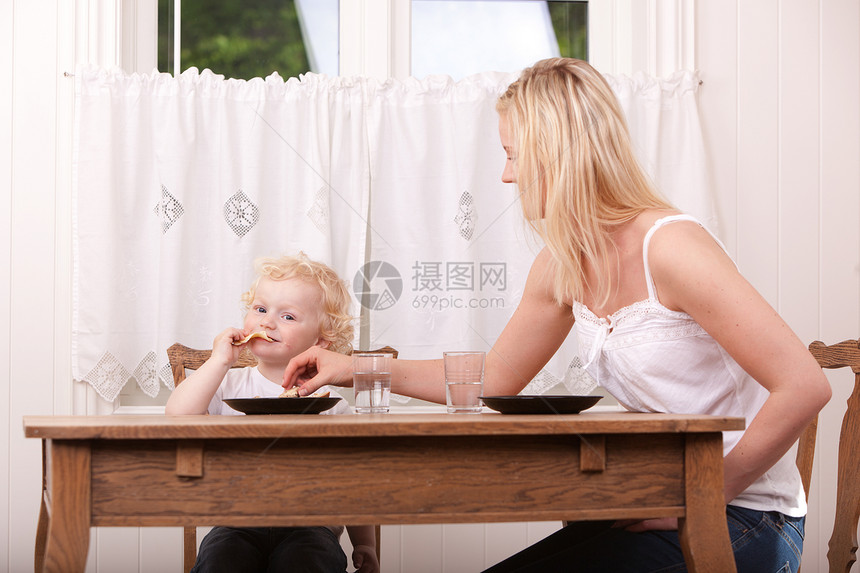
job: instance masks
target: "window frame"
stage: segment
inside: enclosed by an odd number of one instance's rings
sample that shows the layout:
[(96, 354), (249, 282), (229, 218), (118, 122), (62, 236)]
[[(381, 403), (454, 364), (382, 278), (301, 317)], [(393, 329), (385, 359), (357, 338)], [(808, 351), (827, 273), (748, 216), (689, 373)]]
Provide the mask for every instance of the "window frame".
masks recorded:
[[(641, 70), (653, 76), (665, 76), (680, 69), (695, 69), (695, 0), (589, 0), (588, 54), (590, 62), (601, 72), (613, 74), (631, 74)], [(411, 0), (340, 0), (339, 42), (340, 46), (339, 73), (343, 76), (361, 75), (382, 79), (393, 78), (404, 79), (410, 75), (411, 53)], [(158, 0), (120, 0), (119, 35), (117, 43), (121, 48), (120, 66), (128, 72), (148, 73), (157, 67), (157, 22)]]

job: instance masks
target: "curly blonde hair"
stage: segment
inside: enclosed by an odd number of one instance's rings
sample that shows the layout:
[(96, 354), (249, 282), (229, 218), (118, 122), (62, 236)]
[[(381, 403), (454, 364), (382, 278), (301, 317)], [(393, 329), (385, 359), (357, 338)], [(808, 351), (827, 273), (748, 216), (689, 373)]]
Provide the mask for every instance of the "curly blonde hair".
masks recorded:
[(245, 310), (249, 309), (254, 298), (259, 281), (264, 277), (275, 281), (295, 278), (318, 287), (322, 295), (323, 315), (320, 327), (320, 336), (329, 343), (329, 350), (345, 354), (351, 354), (354, 331), (353, 321), (354, 317), (349, 314), (350, 298), (345, 281), (341, 280), (335, 271), (327, 265), (310, 259), (305, 253), (300, 252), (295, 256), (284, 256), (277, 258), (263, 257), (255, 260), (254, 265), (257, 277), (247, 292), (241, 297)]
[(523, 210), (529, 225), (540, 235), (552, 255), (555, 299), (559, 304), (566, 300), (581, 300), (586, 291), (583, 269), (586, 264), (602, 271), (589, 292), (603, 305), (611, 295), (609, 255), (614, 246), (606, 235), (615, 227), (631, 220), (646, 209), (673, 209), (672, 205), (660, 195), (636, 159), (624, 115), (612, 90), (605, 78), (586, 62), (569, 58), (549, 58), (524, 70), (495, 104), (501, 120), (508, 122), (517, 163), (517, 183)]

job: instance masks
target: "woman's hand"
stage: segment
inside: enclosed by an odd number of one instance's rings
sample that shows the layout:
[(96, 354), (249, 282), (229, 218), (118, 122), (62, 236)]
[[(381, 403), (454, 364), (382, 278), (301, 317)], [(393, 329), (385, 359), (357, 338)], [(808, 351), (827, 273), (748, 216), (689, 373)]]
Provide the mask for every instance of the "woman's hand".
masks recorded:
[(308, 396), (324, 385), (351, 386), (353, 373), (351, 356), (325, 350), (317, 346), (314, 346), (291, 359), (284, 373), (282, 386), (286, 389), (298, 386), (300, 396)]

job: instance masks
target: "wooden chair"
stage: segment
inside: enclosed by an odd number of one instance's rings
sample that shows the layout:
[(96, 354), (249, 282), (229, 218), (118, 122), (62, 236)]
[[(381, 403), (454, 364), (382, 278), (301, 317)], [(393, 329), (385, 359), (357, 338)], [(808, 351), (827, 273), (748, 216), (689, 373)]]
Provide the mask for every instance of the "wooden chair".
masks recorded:
[[(857, 527), (860, 516), (860, 459), (857, 452), (860, 441), (860, 340), (848, 340), (829, 346), (817, 340), (809, 345), (809, 349), (821, 366), (828, 369), (848, 367), (855, 373), (854, 389), (848, 400), (839, 438), (837, 494), (834, 524), (827, 555), (830, 573), (848, 573), (856, 559), (857, 541)], [(817, 416), (805, 430), (798, 442), (797, 462), (807, 497), (809, 493), (817, 429)]]
[[(179, 343), (175, 343), (166, 350), (171, 368), (175, 386), (180, 384), (186, 377), (186, 369), (196, 370), (211, 356), (211, 349), (193, 349)], [(183, 563), (184, 571), (189, 572), (192, 568), (196, 560), (197, 548), (197, 534), (195, 526), (185, 526), (183, 530)], [(257, 359), (245, 348), (232, 368), (254, 366)], [(391, 347), (388, 346), (373, 350), (357, 350), (353, 353), (376, 353), (381, 352), (393, 354), (396, 359), (399, 351)], [(381, 560), (380, 547), (380, 526), (376, 525), (376, 546), (377, 558)]]

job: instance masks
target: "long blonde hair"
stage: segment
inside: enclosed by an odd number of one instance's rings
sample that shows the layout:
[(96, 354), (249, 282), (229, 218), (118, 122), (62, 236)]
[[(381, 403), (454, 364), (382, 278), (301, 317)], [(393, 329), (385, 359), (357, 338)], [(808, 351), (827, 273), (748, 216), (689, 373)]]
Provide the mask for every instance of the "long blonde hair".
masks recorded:
[[(542, 237), (552, 255), (554, 295), (556, 301), (581, 300), (587, 288), (598, 303), (605, 304), (611, 295), (609, 255), (613, 246), (607, 234), (612, 228), (630, 220), (649, 208), (670, 209), (672, 205), (660, 196), (635, 157), (625, 119), (615, 96), (606, 80), (586, 62), (568, 58), (553, 58), (540, 61), (524, 71), (499, 99), (496, 107), (503, 121), (507, 120), (515, 150), (518, 186), (523, 209), (530, 226)], [(583, 274), (587, 262), (596, 273), (596, 284), (586, 285)]]
[(277, 258), (257, 258), (254, 263), (257, 277), (249, 289), (241, 298), (246, 311), (254, 299), (256, 290), (261, 278), (265, 277), (276, 281), (297, 278), (320, 289), (323, 314), (320, 326), (320, 336), (330, 343), (328, 349), (337, 352), (347, 354), (351, 353), (354, 330), (353, 322), (354, 318), (349, 314), (350, 298), (346, 283), (340, 279), (336, 272), (329, 266), (311, 259), (302, 251), (295, 256), (284, 256)]

